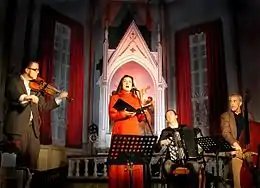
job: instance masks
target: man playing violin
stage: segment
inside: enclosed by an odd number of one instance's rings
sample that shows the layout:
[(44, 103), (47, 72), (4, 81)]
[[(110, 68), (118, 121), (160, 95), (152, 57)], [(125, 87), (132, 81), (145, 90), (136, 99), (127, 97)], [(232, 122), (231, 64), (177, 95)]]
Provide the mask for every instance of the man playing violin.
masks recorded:
[(41, 93), (37, 93), (31, 90), (29, 85), (30, 81), (36, 79), (39, 73), (39, 63), (36, 61), (30, 61), (26, 67), (22, 69), (22, 74), (18, 75), (8, 78), (6, 85), (5, 92), (6, 97), (8, 104), (8, 109), (5, 121), (4, 128), (4, 132), (7, 138), (9, 146), (14, 149), (17, 155), (17, 166), (24, 166), (33, 169), (37, 169), (37, 162), (39, 154), (40, 148), (40, 142), (39, 138), (40, 132), (40, 117), (39, 112), (43, 110), (52, 110), (58, 107), (62, 100), (68, 96), (68, 92), (61, 92), (59, 96), (49, 101), (45, 101), (44, 97)]
[(244, 115), (242, 111), (242, 96), (238, 94), (234, 93), (236, 94), (231, 94), (229, 97), (229, 110), (221, 115), (221, 127), (222, 135), (227, 142), (237, 151), (231, 153), (233, 157), (231, 161), (232, 171), (233, 176), (234, 188), (239, 188), (241, 187), (240, 182), (240, 173), (243, 162), (242, 159), (243, 153), (240, 140), (245, 127), (246, 121)]

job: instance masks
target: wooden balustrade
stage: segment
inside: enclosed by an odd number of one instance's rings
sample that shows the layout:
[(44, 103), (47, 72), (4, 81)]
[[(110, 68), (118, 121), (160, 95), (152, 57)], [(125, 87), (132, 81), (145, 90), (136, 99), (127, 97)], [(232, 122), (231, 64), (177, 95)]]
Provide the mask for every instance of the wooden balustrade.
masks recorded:
[[(103, 180), (107, 180), (108, 176), (107, 163), (107, 155), (99, 155), (95, 156), (69, 156), (68, 159), (68, 173), (67, 178), (70, 179), (76, 179)], [(165, 155), (159, 154), (154, 154), (151, 160), (149, 165), (150, 167), (150, 173), (152, 180), (160, 180), (161, 178), (161, 165), (164, 160)], [(207, 163), (205, 167), (205, 169), (209, 174), (216, 175), (216, 164), (215, 157), (214, 155), (210, 155), (205, 157)], [(225, 158), (226, 157), (221, 157), (219, 161), (220, 170), (218, 175), (222, 176), (227, 172), (228, 168), (227, 162)]]
[[(108, 178), (107, 161), (107, 155), (98, 155), (94, 156), (69, 156), (68, 159), (68, 175), (67, 175), (69, 179), (78, 178), (83, 179), (81, 178), (92, 179), (106, 179)], [(164, 155), (160, 154), (154, 154), (151, 160), (150, 165), (150, 172), (153, 179), (160, 179), (161, 177), (161, 163), (164, 159)]]

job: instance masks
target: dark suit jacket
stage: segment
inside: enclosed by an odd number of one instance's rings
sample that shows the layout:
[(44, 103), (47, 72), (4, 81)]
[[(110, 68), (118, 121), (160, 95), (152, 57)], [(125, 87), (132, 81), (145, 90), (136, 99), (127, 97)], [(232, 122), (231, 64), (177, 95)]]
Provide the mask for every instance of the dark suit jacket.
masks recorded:
[[(4, 131), (5, 134), (12, 134), (23, 135), (28, 127), (29, 125), (31, 111), (33, 115), (33, 123), (35, 135), (38, 139), (40, 132), (40, 118), (39, 111), (46, 110), (51, 110), (57, 107), (58, 106), (55, 101), (54, 99), (49, 101), (50, 102), (45, 102), (44, 97), (45, 96), (40, 95), (36, 95), (40, 98), (38, 104), (34, 104), (30, 102), (25, 104), (21, 104), (19, 101), (20, 96), (23, 94), (27, 94), (25, 86), (23, 81), (19, 75), (11, 77), (7, 79), (5, 94), (8, 102), (8, 107), (7, 114), (5, 118)], [(35, 92), (31, 91), (31, 94), (36, 94)]]

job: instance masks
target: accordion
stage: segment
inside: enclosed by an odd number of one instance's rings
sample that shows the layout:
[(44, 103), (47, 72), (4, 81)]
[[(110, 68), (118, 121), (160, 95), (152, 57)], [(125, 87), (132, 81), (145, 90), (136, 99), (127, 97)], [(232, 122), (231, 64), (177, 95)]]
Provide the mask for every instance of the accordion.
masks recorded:
[(198, 156), (198, 145), (196, 141), (197, 135), (197, 129), (191, 128), (183, 128), (182, 131), (182, 135), (181, 133), (182, 139), (185, 145), (186, 155), (187, 155), (188, 159), (197, 158)]
[(197, 135), (195, 129), (191, 128), (185, 128), (187, 127), (183, 128), (173, 129), (172, 131), (168, 132), (168, 137), (171, 141), (170, 145), (168, 147), (169, 152), (170, 156), (170, 159), (174, 162), (179, 161), (177, 162), (185, 163), (185, 161), (193, 159), (196, 159), (198, 156), (198, 146), (196, 142), (196, 139)]

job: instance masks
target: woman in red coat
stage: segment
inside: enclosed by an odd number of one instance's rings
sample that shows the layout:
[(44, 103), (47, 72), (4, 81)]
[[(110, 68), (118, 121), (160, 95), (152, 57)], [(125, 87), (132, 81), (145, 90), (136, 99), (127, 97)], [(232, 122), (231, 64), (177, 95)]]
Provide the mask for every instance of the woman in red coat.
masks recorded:
[[(111, 96), (109, 104), (109, 115), (110, 119), (113, 123), (112, 131), (112, 135), (114, 134), (129, 135), (141, 135), (140, 125), (139, 127), (138, 117), (135, 112), (130, 112), (125, 110), (117, 111), (114, 106), (118, 99), (120, 99), (126, 102), (136, 109), (140, 108), (140, 104), (139, 99), (135, 93), (131, 90), (134, 86), (133, 77), (128, 75), (124, 75), (121, 79), (118, 87), (115, 93)], [(109, 168), (109, 188), (125, 188), (129, 187), (130, 182), (129, 177), (129, 171), (126, 165), (111, 165)], [(143, 169), (141, 165), (133, 165), (133, 181), (132, 187), (137, 188), (143, 188)]]

